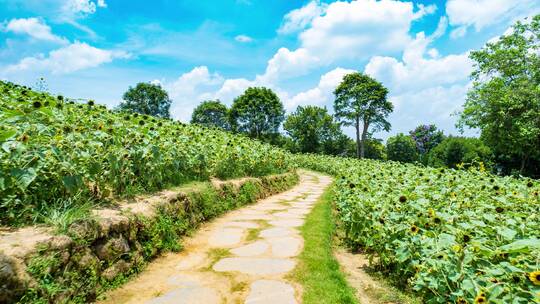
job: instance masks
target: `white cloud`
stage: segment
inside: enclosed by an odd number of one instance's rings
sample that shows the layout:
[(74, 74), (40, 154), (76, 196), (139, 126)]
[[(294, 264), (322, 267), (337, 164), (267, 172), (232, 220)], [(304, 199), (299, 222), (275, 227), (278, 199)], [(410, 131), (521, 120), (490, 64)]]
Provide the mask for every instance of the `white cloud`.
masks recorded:
[(297, 94), (290, 99), (284, 100), (285, 108), (290, 111), (293, 111), (298, 105), (323, 105), (327, 104), (333, 100), (333, 93), (335, 89), (343, 79), (345, 75), (356, 72), (355, 70), (341, 68), (337, 68), (321, 76), (319, 83), (316, 87)]
[(284, 20), (282, 24), (278, 30), (278, 33), (283, 34), (287, 34), (296, 32), (304, 29), (312, 22), (314, 18), (321, 16), (325, 11), (328, 5), (319, 1), (312, 1), (302, 7), (291, 11), (285, 15)]
[(104, 1), (106, 0), (98, 0), (97, 2), (97, 6), (99, 7), (106, 8), (107, 6), (106, 2)]
[(60, 43), (67, 43), (66, 39), (53, 34), (50, 27), (42, 20), (34, 17), (30, 18), (11, 19), (3, 29), (4, 31), (8, 32), (12, 32), (18, 34), (25, 34), (35, 39), (40, 40), (50, 41)]
[(421, 14), (415, 13), (412, 2), (406, 2), (387, 0), (378, 1), (374, 0), (358, 0), (350, 2), (334, 2), (328, 6), (324, 15), (314, 18), (309, 28), (300, 34), (301, 46), (328, 63), (340, 59), (366, 59), (372, 55), (392, 53), (401, 51), (410, 41), (409, 33), (412, 22), (422, 16), (429, 13), (433, 9), (420, 8)]
[(235, 40), (239, 42), (244, 43), (252, 42), (253, 40), (252, 38), (246, 35), (239, 35), (235, 37)]
[(159, 84), (163, 86), (168, 92), (170, 97), (173, 101), (171, 108), (171, 113), (174, 117), (184, 121), (189, 121), (192, 111), (198, 104), (206, 99), (213, 99), (212, 95), (204, 92), (215, 89), (218, 85), (222, 84), (224, 80), (218, 73), (210, 73), (206, 66), (199, 66), (194, 68), (190, 71), (183, 74), (174, 81), (170, 83), (159, 81)]
[[(442, 18), (438, 28), (431, 36), (426, 37), (423, 32), (419, 33), (414, 41), (410, 42), (403, 52), (402, 60), (400, 61), (392, 57), (373, 56), (365, 68), (365, 72), (382, 81), (388, 86), (393, 94), (399, 94), (413, 90), (420, 90), (441, 85), (451, 85), (457, 83), (462, 83), (467, 81), (472, 68), (472, 63), (468, 57), (468, 52), (456, 55), (450, 55), (441, 57), (435, 48), (428, 49), (429, 44), (442, 35), (446, 26), (446, 20)], [(430, 58), (426, 58), (426, 53)]]
[(478, 31), (488, 26), (495, 24), (512, 22), (518, 19), (540, 12), (540, 3), (536, 0), (448, 0), (446, 4), (446, 12), (449, 18), (451, 25), (461, 27), (457, 29), (453, 36), (460, 37), (465, 34), (467, 27), (472, 26)]
[(319, 65), (319, 59), (311, 54), (306, 48), (300, 48), (293, 51), (283, 47), (279, 49), (275, 55), (269, 60), (264, 74), (259, 76), (259, 81), (266, 83), (274, 83), (278, 81), (278, 79), (286, 79), (306, 74), (311, 69)]
[(117, 58), (129, 58), (129, 54), (123, 51), (105, 50), (93, 47), (85, 43), (75, 42), (65, 47), (49, 52), (48, 56), (40, 55), (33, 57), (26, 57), (16, 64), (9, 66), (5, 69), (7, 73), (11, 73), (21, 71), (49, 71), (54, 74), (64, 74), (88, 68), (96, 67), (104, 63), (110, 62)]
[(426, 5), (421, 4), (417, 4), (417, 6), (419, 10), (414, 14), (414, 18), (416, 19), (420, 19), (425, 16), (428, 15), (432, 14), (437, 10), (437, 6), (435, 4), (424, 6)]

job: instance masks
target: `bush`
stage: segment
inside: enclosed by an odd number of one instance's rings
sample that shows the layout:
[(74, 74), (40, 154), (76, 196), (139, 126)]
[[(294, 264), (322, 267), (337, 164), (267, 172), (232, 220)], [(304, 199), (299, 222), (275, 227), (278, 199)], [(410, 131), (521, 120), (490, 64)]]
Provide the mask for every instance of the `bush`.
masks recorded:
[(386, 148), (387, 152), (387, 156), (389, 160), (404, 162), (413, 162), (418, 160), (418, 154), (416, 149), (416, 145), (411, 137), (401, 133), (397, 135), (388, 139)]
[(437, 167), (446, 166), (452, 168), (456, 168), (458, 165), (463, 164), (469, 166), (475, 163), (481, 162), (488, 165), (491, 162), (492, 156), (491, 150), (479, 139), (475, 138), (459, 137), (452, 137), (452, 136), (445, 139), (428, 154), (428, 165)]

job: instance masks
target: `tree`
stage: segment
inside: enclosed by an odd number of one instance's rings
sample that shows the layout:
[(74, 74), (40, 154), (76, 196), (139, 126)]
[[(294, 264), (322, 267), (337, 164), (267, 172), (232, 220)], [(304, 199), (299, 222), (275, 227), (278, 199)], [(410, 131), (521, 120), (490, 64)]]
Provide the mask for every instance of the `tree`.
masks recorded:
[(271, 138), (277, 133), (280, 126), (284, 119), (285, 112), (282, 104), (278, 97), (272, 90), (262, 87), (250, 87), (240, 96), (235, 99), (231, 108), (230, 113), (231, 123), (233, 130), (245, 133), (252, 138), (261, 139), (266, 139)]
[(481, 129), (481, 139), (498, 155), (514, 156), (520, 160), (519, 171), (524, 173), (530, 160), (540, 156), (540, 15), (536, 15), (530, 22), (523, 23), (519, 22), (514, 25), (510, 34), (504, 35), (494, 42), (488, 42), (483, 49), (471, 52), (470, 57), (475, 63), (472, 75), (473, 86), (468, 93), (467, 99), (460, 117), (459, 127), (467, 126)]
[(418, 154), (416, 150), (416, 145), (411, 137), (403, 134), (404, 133), (399, 133), (398, 135), (391, 137), (387, 140), (387, 144), (386, 148), (387, 154), (388, 159), (391, 160), (403, 162), (413, 162), (418, 160)]
[(121, 110), (126, 110), (143, 114), (156, 116), (165, 118), (169, 118), (170, 116), (169, 110), (172, 102), (169, 98), (168, 93), (159, 85), (148, 83), (138, 83), (135, 88), (129, 87), (128, 91), (124, 93), (123, 98), (124, 102), (120, 103), (119, 108)]
[(336, 139), (341, 133), (339, 125), (335, 123), (332, 116), (328, 113), (327, 109), (315, 106), (299, 106), (294, 113), (290, 114), (286, 119), (284, 124), (284, 128), (287, 134), (293, 139), (298, 152), (309, 153), (324, 153), (326, 147)]
[(437, 129), (436, 125), (430, 124), (432, 125), (421, 125), (410, 131), (409, 133), (411, 137), (415, 143), (418, 153), (423, 162), (425, 160), (425, 156), (436, 146), (441, 142), (444, 138), (443, 132)]
[(192, 114), (191, 123), (194, 124), (198, 124), (211, 127), (217, 127), (226, 130), (230, 130), (230, 126), (227, 107), (218, 100), (214, 101), (211, 100), (203, 102), (195, 108)]
[[(373, 132), (382, 130), (389, 131), (391, 126), (386, 119), (393, 110), (393, 105), (387, 99), (388, 90), (379, 82), (367, 75), (360, 73), (353, 73), (345, 76), (340, 84), (334, 92), (336, 98), (334, 104), (335, 117), (344, 125), (354, 125), (356, 131), (357, 157), (362, 158), (365, 156), (365, 142), (369, 135), (370, 126)], [(362, 131), (360, 140), (360, 126), (362, 123)]]
[(438, 167), (444, 166), (452, 168), (456, 168), (458, 164), (462, 164), (471, 165), (475, 162), (482, 162), (487, 165), (491, 162), (492, 156), (491, 150), (479, 139), (475, 138), (459, 137), (450, 136), (442, 141), (441, 143), (429, 152), (427, 161), (428, 165)]

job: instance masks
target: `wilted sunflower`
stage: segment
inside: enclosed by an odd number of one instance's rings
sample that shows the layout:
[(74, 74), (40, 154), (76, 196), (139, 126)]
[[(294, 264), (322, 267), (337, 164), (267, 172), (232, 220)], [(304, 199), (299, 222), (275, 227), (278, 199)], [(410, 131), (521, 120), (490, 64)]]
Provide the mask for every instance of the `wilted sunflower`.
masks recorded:
[(42, 107), (42, 105), (40, 101), (34, 101), (32, 105), (33, 105), (33, 107), (37, 109)]
[(493, 190), (497, 191), (501, 189), (500, 188), (498, 185), (494, 185), (496, 186), (493, 186)]
[(529, 274), (529, 278), (534, 285), (540, 285), (540, 270), (536, 270), (538, 271), (534, 271)]
[(486, 303), (487, 301), (486, 297), (484, 296), (486, 295), (481, 294), (479, 295), (475, 298), (475, 303)]
[(468, 235), (467, 234), (463, 235), (463, 241), (466, 243), (470, 241), (471, 239), (472, 238)]
[(460, 297), (460, 298), (457, 299), (456, 303), (459, 304), (468, 304), (467, 300), (464, 300), (466, 299)]
[(24, 134), (20, 137), (20, 141), (25, 143), (29, 141), (29, 136), (27, 134)]
[(406, 196), (403, 195), (399, 197), (399, 202), (404, 203), (408, 200), (407, 199)]
[(533, 188), (534, 183), (533, 185), (532, 181), (530, 181), (527, 183), (527, 187), (531, 188), (532, 186)]
[(93, 100), (89, 100), (87, 104), (90, 106), (94, 106), (95, 105), (95, 101)]
[(504, 212), (504, 208), (503, 208), (499, 206), (497, 207), (495, 208), (497, 209), (495, 209), (497, 213), (501, 213)]
[(139, 125), (143, 126), (145, 124), (144, 120), (140, 120), (139, 123)]

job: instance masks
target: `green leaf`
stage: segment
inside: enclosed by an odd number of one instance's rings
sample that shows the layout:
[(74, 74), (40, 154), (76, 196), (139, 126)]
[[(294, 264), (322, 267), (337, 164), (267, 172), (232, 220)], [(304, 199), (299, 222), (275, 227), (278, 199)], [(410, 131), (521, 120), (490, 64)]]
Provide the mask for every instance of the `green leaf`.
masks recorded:
[(16, 184), (19, 188), (23, 190), (27, 188), (35, 179), (37, 177), (37, 173), (35, 169), (34, 168), (30, 168), (24, 169), (16, 168), (11, 170), (11, 175), (14, 179)]
[(6, 141), (8, 139), (12, 137), (16, 134), (16, 131), (14, 130), (6, 130), (4, 131), (0, 131), (0, 142)]
[(535, 238), (530, 238), (532, 239), (525, 239), (519, 240), (501, 247), (500, 248), (501, 251), (506, 252), (512, 253), (515, 252), (527, 252), (531, 250), (532, 249), (539, 249), (540, 247), (540, 240)]
[(503, 228), (498, 229), (498, 233), (507, 240), (511, 240), (514, 239), (517, 234), (518, 233), (514, 230), (505, 227)]
[(74, 192), (81, 187), (83, 183), (82, 181), (82, 177), (78, 175), (74, 175), (72, 176), (64, 176), (62, 179), (64, 185), (68, 191), (68, 192), (72, 193)]

